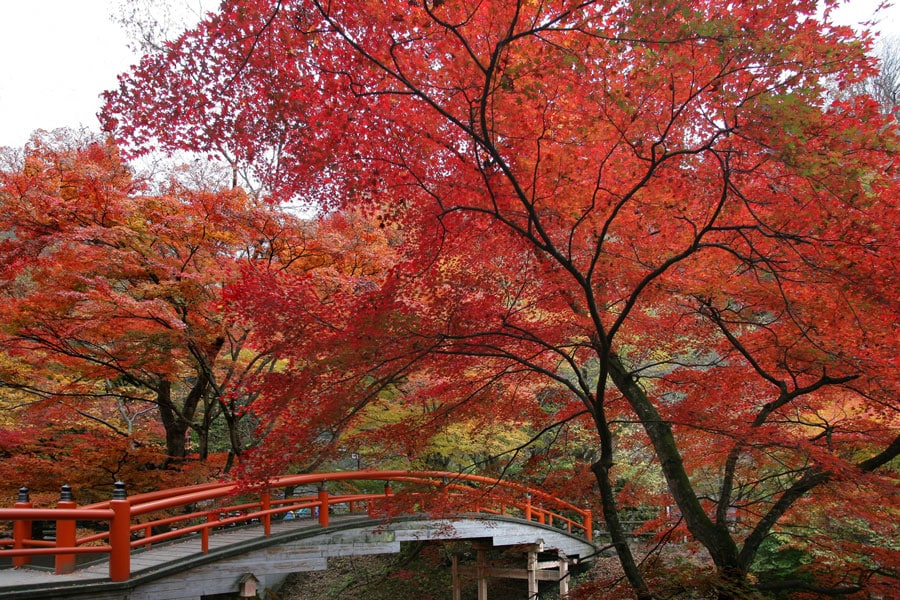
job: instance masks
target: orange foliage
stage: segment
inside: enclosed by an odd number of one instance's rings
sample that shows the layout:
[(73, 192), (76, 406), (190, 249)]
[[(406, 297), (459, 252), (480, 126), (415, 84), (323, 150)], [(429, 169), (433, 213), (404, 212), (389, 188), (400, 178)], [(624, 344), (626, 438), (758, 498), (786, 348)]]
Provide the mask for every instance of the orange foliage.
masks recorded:
[[(221, 150), (270, 186), (274, 199), (318, 199), (324, 211), (359, 207), (379, 223), (397, 257), (386, 272), (361, 276), (251, 272), (226, 298), (253, 326), (259, 345), (277, 344), (289, 363), (261, 380), (257, 413), (267, 426), (268, 440), (245, 463), (248, 470), (274, 471), (288, 455), (310, 466), (362, 417), (372, 400), (394, 393), (416, 417), (389, 426), (385, 443), (415, 449), (451, 419), (527, 423), (534, 433), (558, 431), (575, 418), (592, 424), (593, 451), (570, 466), (585, 477), (589, 462), (626, 577), (639, 598), (654, 596), (617, 522), (619, 501), (673, 502), (691, 535), (710, 554), (723, 595), (791, 582), (755, 580), (754, 563), (770, 534), (815, 523), (804, 550), (813, 558), (807, 570), (829, 587), (838, 562), (855, 586), (892, 576), (892, 565), (815, 551), (819, 534), (839, 545), (853, 533), (813, 517), (828, 513), (897, 528), (896, 474), (889, 466), (899, 453), (897, 390), (897, 128), (868, 97), (827, 103), (825, 80), (845, 88), (874, 69), (851, 30), (830, 25), (813, 0), (750, 2), (434, 2), (229, 0), (217, 13), (158, 54), (149, 56), (107, 96), (106, 123), (138, 153), (157, 143), (171, 149)], [(665, 490), (631, 484), (630, 460), (652, 460)], [(853, 485), (875, 494), (887, 511), (858, 514)]]

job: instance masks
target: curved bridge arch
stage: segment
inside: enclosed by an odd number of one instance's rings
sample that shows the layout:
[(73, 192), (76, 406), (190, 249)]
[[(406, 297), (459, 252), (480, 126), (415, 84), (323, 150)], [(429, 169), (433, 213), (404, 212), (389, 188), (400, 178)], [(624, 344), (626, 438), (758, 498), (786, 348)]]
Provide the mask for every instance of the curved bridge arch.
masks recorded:
[[(0, 572), (0, 595), (10, 598), (74, 598), (81, 592), (92, 598), (195, 597), (235, 590), (234, 574), (239, 570), (264, 581), (294, 571), (324, 569), (330, 556), (397, 552), (402, 541), (425, 540), (488, 540), (492, 546), (528, 545), (566, 557), (590, 556), (595, 550), (591, 540), (591, 513), (536, 489), (485, 477), (435, 471), (359, 471), (282, 476), (250, 485), (221, 483), (158, 491), (125, 498), (121, 487), (112, 501), (77, 508), (64, 501), (55, 509), (37, 509), (21, 501), (12, 509), (0, 509), (0, 518), (14, 521), (14, 539), (0, 541), (11, 548), (0, 551), (0, 556), (11, 556), (21, 568), (31, 556), (54, 555), (56, 573), (69, 574), (61, 577), (26, 569)], [(25, 524), (37, 519), (57, 521), (57, 540), (50, 544), (27, 538)], [(73, 519), (109, 521), (108, 531), (75, 539)], [(110, 559), (76, 570), (75, 555), (100, 552)], [(175, 593), (187, 580), (192, 582), (183, 597)], [(209, 589), (199, 594), (200, 581)], [(252, 527), (236, 527), (251, 522)]]

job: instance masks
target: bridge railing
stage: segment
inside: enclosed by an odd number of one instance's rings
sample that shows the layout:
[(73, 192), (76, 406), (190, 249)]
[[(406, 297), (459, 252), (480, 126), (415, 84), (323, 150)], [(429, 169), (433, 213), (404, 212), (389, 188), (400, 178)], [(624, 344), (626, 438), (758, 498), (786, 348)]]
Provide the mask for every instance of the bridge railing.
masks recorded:
[[(14, 567), (26, 566), (34, 556), (53, 555), (56, 572), (62, 574), (74, 571), (78, 554), (109, 554), (109, 579), (122, 582), (129, 578), (131, 551), (176, 539), (200, 535), (202, 553), (208, 552), (211, 531), (250, 522), (260, 523), (266, 536), (270, 535), (273, 520), (308, 517), (328, 528), (331, 512), (361, 513), (381, 519), (413, 512), (448, 518), (469, 513), (508, 515), (562, 529), (591, 540), (593, 526), (590, 512), (542, 491), (511, 482), (482, 476), (436, 471), (353, 471), (279, 476), (256, 484), (210, 483), (126, 496), (124, 484), (117, 483), (110, 501), (78, 507), (66, 485), (56, 508), (34, 508), (24, 487), (14, 508), (0, 509), (0, 521), (12, 521), (12, 538), (0, 539), (0, 557), (11, 557)], [(49, 520), (57, 525), (54, 541), (34, 538), (31, 523)], [(349, 486), (350, 482), (367, 487), (384, 485), (378, 492), (330, 490), (328, 486)], [(75, 524), (90, 524), (101, 531), (79, 535)], [(299, 487), (300, 495), (292, 495)]]

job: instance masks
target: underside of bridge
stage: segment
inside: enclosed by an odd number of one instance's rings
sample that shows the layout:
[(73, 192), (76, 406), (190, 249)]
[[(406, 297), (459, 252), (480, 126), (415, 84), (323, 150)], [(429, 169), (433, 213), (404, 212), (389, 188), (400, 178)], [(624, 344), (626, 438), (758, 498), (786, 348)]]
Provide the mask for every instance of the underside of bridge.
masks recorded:
[(507, 558), (501, 561), (489, 561), (489, 556), (496, 548), (490, 542), (474, 541), (472, 547), (476, 555), (475, 565), (466, 566), (460, 565), (458, 556), (454, 554), (452, 562), (452, 600), (462, 600), (463, 578), (475, 581), (478, 600), (488, 600), (488, 583), (491, 578), (519, 579), (527, 581), (527, 598), (537, 598), (539, 591), (539, 582), (551, 582), (558, 587), (560, 599), (569, 592), (571, 567), (579, 564), (579, 557), (568, 557), (563, 551), (556, 549), (547, 552), (542, 542), (531, 544), (521, 544), (509, 547), (502, 547)]

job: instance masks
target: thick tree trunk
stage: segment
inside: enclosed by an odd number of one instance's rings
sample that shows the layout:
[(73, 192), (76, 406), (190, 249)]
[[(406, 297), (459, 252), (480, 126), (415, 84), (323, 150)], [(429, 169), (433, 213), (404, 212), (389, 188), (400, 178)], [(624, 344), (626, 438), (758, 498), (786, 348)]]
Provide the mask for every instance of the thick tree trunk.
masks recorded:
[[(614, 452), (612, 432), (606, 417), (604, 401), (604, 386), (600, 383), (597, 399), (590, 408), (600, 440), (600, 458), (590, 467), (597, 480), (601, 496), (604, 519), (610, 534), (612, 544), (616, 552), (626, 578), (640, 600), (649, 600), (654, 598), (632, 554), (625, 530), (619, 518), (614, 487), (610, 476), (610, 472), (614, 464), (613, 456)], [(605, 380), (601, 373), (601, 382)]]
[(200, 461), (204, 461), (208, 458), (212, 425), (216, 417), (217, 400), (215, 397), (211, 398), (207, 395), (204, 399), (204, 406), (201, 427), (195, 428), (198, 438), (198, 452)]
[(626, 369), (618, 356), (611, 354), (609, 358), (609, 373), (614, 383), (637, 415), (654, 448), (669, 490), (680, 510), (689, 531), (708, 551), (723, 582), (723, 589), (731, 590), (719, 597), (723, 600), (733, 597), (746, 583), (746, 572), (739, 556), (738, 547), (724, 523), (716, 524), (707, 514), (695, 492), (686, 471), (671, 428), (670, 424), (662, 419), (652, 402)]
[(197, 432), (198, 436), (198, 455), (200, 461), (204, 461), (208, 458), (209, 450), (209, 428), (204, 421), (204, 427)]
[(224, 413), (228, 429), (230, 444), (230, 452), (236, 456), (240, 456), (243, 450), (243, 443), (238, 426), (238, 419), (234, 417), (234, 412)]
[(604, 520), (609, 530), (611, 540), (625, 574), (626, 578), (640, 600), (649, 600), (654, 598), (642, 575), (631, 551), (624, 528), (619, 518), (617, 507), (615, 501), (615, 492), (609, 476), (611, 461), (602, 458), (592, 465), (592, 470), (598, 482), (602, 500)]
[[(190, 343), (189, 348), (196, 361), (197, 380), (185, 399), (183, 410), (184, 419), (189, 422), (198, 435), (199, 444), (199, 457), (201, 461), (207, 460), (209, 451), (210, 433), (218, 407), (218, 399), (223, 392), (216, 382), (213, 366), (216, 358), (225, 342), (225, 337), (218, 337), (207, 347), (202, 347), (195, 343)], [(203, 405), (203, 418), (199, 423), (195, 422), (195, 417), (202, 401)]]
[(166, 445), (167, 463), (171, 461), (182, 461), (186, 456), (186, 437), (189, 426), (175, 406), (171, 397), (171, 385), (169, 381), (161, 380), (157, 390), (157, 402), (166, 437)]

